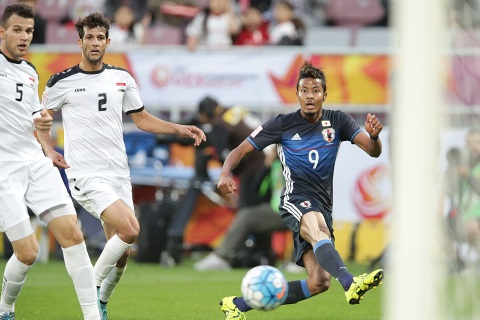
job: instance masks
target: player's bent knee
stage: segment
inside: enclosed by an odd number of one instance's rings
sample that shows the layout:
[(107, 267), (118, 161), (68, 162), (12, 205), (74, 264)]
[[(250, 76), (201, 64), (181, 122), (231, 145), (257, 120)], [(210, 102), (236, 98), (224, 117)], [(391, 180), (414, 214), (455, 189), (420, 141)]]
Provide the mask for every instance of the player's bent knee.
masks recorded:
[(129, 243), (133, 243), (137, 238), (139, 234), (140, 230), (138, 223), (137, 224), (133, 224), (124, 229), (119, 231), (118, 235), (124, 242)]
[(15, 252), (15, 255), (18, 260), (22, 263), (29, 266), (33, 265), (36, 260), (37, 257), (39, 252), (38, 247), (36, 251), (35, 248), (29, 248), (19, 251)]

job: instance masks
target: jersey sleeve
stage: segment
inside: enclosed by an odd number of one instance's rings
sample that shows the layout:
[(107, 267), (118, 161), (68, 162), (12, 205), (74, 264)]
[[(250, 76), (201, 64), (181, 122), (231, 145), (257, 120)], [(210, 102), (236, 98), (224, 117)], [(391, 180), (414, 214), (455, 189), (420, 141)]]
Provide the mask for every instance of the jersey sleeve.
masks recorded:
[(255, 129), (246, 139), (253, 145), (256, 150), (262, 150), (266, 147), (272, 144), (280, 143), (282, 136), (282, 119), (281, 115), (276, 117), (269, 120)]
[(47, 82), (47, 85), (42, 95), (41, 107), (43, 108), (52, 110), (57, 111), (63, 106), (63, 96), (64, 96), (61, 91), (60, 89), (59, 91), (58, 85), (49, 86)]
[(32, 98), (31, 105), (32, 110), (32, 114), (36, 113), (40, 111), (42, 107), (41, 106), (38, 94), (38, 86), (39, 80), (38, 76), (35, 76), (34, 85), (34, 94)]
[(144, 106), (140, 96), (139, 90), (138, 86), (133, 77), (129, 73), (128, 77), (127, 82), (123, 104), (123, 112), (128, 114), (133, 112), (140, 111)]
[(339, 117), (339, 121), (342, 125), (340, 126), (344, 129), (341, 130), (341, 141), (350, 141), (352, 144), (355, 137), (361, 130), (359, 126), (354, 119), (350, 114), (344, 112), (340, 112)]

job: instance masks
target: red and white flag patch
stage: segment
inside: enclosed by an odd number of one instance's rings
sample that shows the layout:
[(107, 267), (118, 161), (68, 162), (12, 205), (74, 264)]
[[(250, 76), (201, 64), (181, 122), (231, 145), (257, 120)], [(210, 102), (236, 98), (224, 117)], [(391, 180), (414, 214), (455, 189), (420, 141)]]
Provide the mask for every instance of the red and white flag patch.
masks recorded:
[(126, 83), (120, 82), (122, 83), (116, 83), (117, 89), (120, 92), (125, 92), (126, 88)]

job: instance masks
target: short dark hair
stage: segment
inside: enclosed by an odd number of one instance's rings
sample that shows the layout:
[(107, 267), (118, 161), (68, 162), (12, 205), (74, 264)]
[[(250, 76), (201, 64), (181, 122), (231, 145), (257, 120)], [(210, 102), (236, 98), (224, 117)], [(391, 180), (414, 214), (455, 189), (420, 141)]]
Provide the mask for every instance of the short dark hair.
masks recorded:
[(321, 69), (313, 66), (310, 62), (307, 61), (306, 60), (300, 70), (299, 75), (297, 82), (297, 86), (296, 87), (298, 92), (298, 90), (299, 84), (301, 79), (308, 78), (320, 79), (322, 82), (323, 91), (326, 92), (326, 77), (324, 71)]
[(107, 39), (109, 35), (110, 23), (109, 19), (99, 13), (92, 13), (81, 19), (79, 19), (75, 25), (75, 27), (78, 33), (80, 39), (84, 39), (83, 38), (85, 34), (84, 27), (86, 27), (90, 29), (97, 28), (104, 28), (106, 33), (106, 35)]
[(215, 110), (219, 104), (215, 99), (209, 96), (204, 97), (199, 103), (198, 108), (198, 113), (202, 113), (204, 114), (210, 119), (214, 116)]
[(29, 18), (34, 19), (35, 15), (34, 12), (31, 7), (28, 6), (23, 4), (12, 4), (14, 5), (7, 6), (4, 11), (2, 15), (0, 23), (2, 27), (6, 28), (7, 26), (7, 22), (10, 18), (11, 16), (15, 14), (23, 18)]

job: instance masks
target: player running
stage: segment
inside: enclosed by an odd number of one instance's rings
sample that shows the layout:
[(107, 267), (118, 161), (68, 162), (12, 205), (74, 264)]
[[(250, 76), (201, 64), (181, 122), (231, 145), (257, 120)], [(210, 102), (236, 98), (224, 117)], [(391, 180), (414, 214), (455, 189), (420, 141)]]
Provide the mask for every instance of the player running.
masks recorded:
[[(282, 193), (279, 208), (283, 222), (293, 233), (296, 263), (306, 269), (307, 279), (288, 282), (289, 290), (285, 304), (293, 304), (326, 291), (329, 287), (332, 276), (339, 281), (345, 291), (346, 299), (349, 304), (358, 304), (367, 291), (379, 285), (385, 273), (380, 269), (355, 277), (349, 272), (334, 245), (332, 210), (334, 166), (341, 142), (349, 141), (359, 147), (372, 157), (379, 157), (383, 148), (379, 136), (383, 126), (375, 115), (368, 114), (365, 123), (365, 128), (368, 134), (362, 131), (351, 116), (344, 112), (323, 109), (323, 103), (327, 96), (325, 73), (307, 62), (301, 68), (297, 84), (297, 96), (301, 109), (292, 113), (279, 115), (260, 126), (246, 139), (228, 155), (224, 163), (218, 184), (219, 190), (226, 194), (236, 191), (236, 185), (230, 174), (246, 154), (256, 150), (260, 151), (272, 144), (276, 144), (279, 157), (282, 163), (286, 186)], [(245, 312), (251, 309), (242, 297), (229, 296), (221, 301), (221, 310), (225, 313), (226, 319), (245, 319)]]

